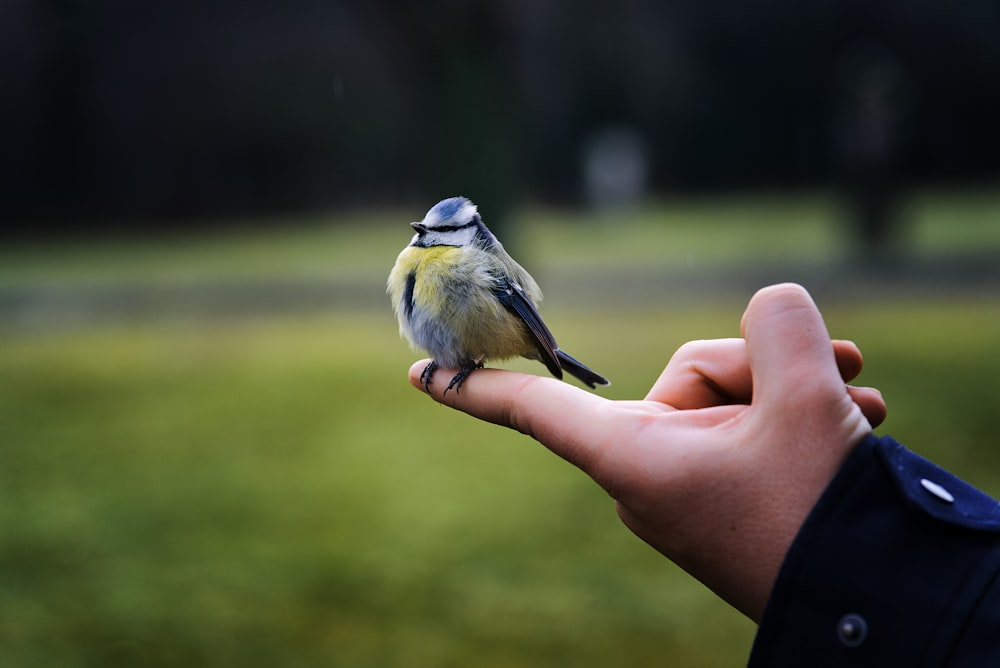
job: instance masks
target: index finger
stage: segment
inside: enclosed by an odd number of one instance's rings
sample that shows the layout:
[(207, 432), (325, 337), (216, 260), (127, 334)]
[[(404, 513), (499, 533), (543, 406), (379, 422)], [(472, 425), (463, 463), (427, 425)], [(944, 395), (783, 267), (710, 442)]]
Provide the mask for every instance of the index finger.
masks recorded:
[[(434, 400), (477, 418), (514, 429), (539, 441), (559, 456), (586, 471), (590, 471), (601, 444), (611, 442), (606, 436), (613, 434), (613, 427), (608, 425), (609, 420), (595, 419), (595, 413), (604, 409), (610, 401), (557, 379), (498, 369), (484, 368), (471, 373), (458, 391), (443, 393), (452, 370), (437, 369), (428, 390)], [(410, 383), (423, 392), (424, 387), (419, 378), (428, 361), (423, 360), (413, 365), (409, 372)]]

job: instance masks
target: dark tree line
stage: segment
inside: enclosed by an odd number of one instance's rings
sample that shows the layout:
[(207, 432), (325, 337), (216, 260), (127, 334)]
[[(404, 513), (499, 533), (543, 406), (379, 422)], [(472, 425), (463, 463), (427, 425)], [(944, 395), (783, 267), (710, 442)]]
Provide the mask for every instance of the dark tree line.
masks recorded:
[(650, 188), (657, 192), (839, 184), (854, 194), (862, 215), (878, 216), (887, 193), (903, 182), (996, 178), (1000, 172), (1000, 5), (990, 0), (951, 3), (823, 0), (819, 2), (706, 0), (700, 2), (504, 0), (413, 3), (378, 1), (97, 3), (80, 0), (10, 0), (0, 5), (0, 195), (0, 217), (24, 232), (34, 225), (108, 221), (171, 221), (376, 203), (427, 202), (439, 195), (465, 193), (502, 212), (518, 197), (575, 201), (581, 197), (581, 159), (588, 140), (605, 128), (627, 127), (647, 149)]

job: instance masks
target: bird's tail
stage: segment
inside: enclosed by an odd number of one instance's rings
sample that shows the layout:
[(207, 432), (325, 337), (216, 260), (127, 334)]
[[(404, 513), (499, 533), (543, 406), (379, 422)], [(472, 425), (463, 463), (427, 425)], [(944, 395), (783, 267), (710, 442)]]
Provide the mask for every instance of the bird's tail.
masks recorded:
[(578, 379), (593, 390), (597, 385), (604, 386), (610, 386), (610, 381), (592, 370), (568, 354), (558, 348), (555, 352), (563, 369)]

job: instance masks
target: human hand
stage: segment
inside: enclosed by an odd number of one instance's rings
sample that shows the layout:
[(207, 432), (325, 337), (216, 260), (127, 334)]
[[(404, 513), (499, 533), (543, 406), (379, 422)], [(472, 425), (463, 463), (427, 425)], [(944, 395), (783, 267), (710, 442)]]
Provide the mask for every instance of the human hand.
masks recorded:
[[(751, 299), (741, 322), (742, 338), (694, 341), (680, 347), (643, 401), (612, 401), (554, 379), (494, 369), (476, 370), (460, 390), (441, 396), (451, 371), (439, 370), (440, 377), (429, 388), (434, 399), (479, 418), (517, 430), (532, 437), (588, 474), (615, 499), (620, 518), (632, 531), (755, 621), (759, 620), (786, 553), (804, 520), (852, 448), (885, 417), (886, 406), (878, 390), (846, 386), (862, 369), (862, 355), (852, 342), (831, 340), (817, 308), (804, 288), (787, 284), (762, 289)], [(423, 390), (419, 377), (426, 360), (410, 368), (410, 383)]]

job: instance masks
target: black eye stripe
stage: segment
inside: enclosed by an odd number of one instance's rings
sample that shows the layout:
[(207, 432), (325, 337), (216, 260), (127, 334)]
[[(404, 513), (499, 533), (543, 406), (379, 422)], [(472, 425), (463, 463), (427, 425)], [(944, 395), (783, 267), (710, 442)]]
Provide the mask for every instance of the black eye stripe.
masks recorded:
[(436, 226), (429, 228), (429, 231), (440, 232), (451, 232), (463, 229), (474, 226), (477, 222), (473, 221), (466, 224), (460, 225), (444, 225)]

